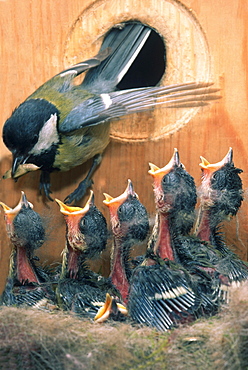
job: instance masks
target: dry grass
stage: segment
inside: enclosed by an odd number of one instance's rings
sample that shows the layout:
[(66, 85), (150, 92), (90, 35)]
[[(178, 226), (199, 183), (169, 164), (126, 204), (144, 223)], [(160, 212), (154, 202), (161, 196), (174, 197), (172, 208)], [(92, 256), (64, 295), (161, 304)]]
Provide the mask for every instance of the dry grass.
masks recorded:
[(131, 325), (127, 323), (110, 322), (103, 324), (94, 324), (87, 320), (77, 318), (59, 311), (49, 312), (39, 311), (34, 309), (4, 308), (0, 311), (0, 369), (54, 369), (58, 370), (83, 369), (97, 369), (101, 370), (118, 369), (183, 369), (187, 370), (216, 369), (241, 370), (248, 369), (248, 283), (238, 290), (233, 291), (230, 306), (218, 316), (207, 320), (202, 319), (189, 326), (179, 328), (168, 333), (159, 333), (154, 330)]

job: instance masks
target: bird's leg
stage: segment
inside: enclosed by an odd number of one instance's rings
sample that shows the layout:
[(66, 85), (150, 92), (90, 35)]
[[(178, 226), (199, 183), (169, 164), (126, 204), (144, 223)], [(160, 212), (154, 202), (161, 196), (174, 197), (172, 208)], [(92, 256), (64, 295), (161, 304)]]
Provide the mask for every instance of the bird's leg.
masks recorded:
[(43, 189), (44, 191), (45, 195), (50, 201), (54, 201), (53, 200), (50, 196), (50, 194), (53, 192), (50, 189), (50, 173), (46, 171), (41, 171), (40, 182), (39, 188), (41, 193)]
[(65, 198), (64, 203), (68, 204), (79, 201), (85, 194), (87, 190), (93, 183), (92, 176), (95, 170), (101, 162), (102, 160), (102, 154), (98, 154), (94, 156), (92, 164), (88, 173), (84, 180), (80, 182), (77, 188), (70, 194)]

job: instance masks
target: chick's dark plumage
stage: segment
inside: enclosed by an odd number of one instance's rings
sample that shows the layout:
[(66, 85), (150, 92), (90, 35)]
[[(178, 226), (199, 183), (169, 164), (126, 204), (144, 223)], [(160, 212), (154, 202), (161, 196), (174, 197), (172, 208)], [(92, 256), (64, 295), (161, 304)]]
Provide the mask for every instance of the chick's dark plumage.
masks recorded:
[(181, 314), (186, 318), (195, 305), (195, 296), (191, 288), (183, 271), (173, 271), (161, 265), (154, 260), (152, 260), (150, 265), (144, 261), (139, 267), (132, 269), (130, 267), (130, 249), (138, 242), (143, 241), (147, 235), (149, 227), (147, 212), (144, 207), (139, 201), (137, 195), (134, 191), (130, 179), (127, 188), (123, 194), (114, 199), (105, 193), (106, 200), (104, 202), (109, 208), (114, 241), (113, 245), (112, 258), (111, 278), (113, 283), (119, 290), (125, 304), (127, 304), (129, 316), (136, 322), (150, 326), (162, 331), (170, 328), (176, 324), (177, 316)]
[(111, 271), (110, 277), (113, 283), (120, 292), (123, 302), (126, 303), (128, 299), (129, 283), (132, 273), (132, 269), (130, 261), (130, 257), (131, 249), (137, 244), (145, 240), (149, 230), (149, 223), (147, 211), (143, 205), (139, 200), (137, 195), (134, 190), (131, 180), (128, 180), (128, 185), (124, 192), (118, 197), (114, 198), (105, 193), (105, 197), (104, 204), (108, 206), (110, 213), (110, 218), (114, 241), (113, 242), (112, 252)]
[(210, 218), (210, 222), (216, 225), (221, 221), (228, 217), (236, 215), (243, 201), (243, 196), (242, 181), (239, 174), (243, 172), (241, 169), (235, 167), (233, 161), (233, 152), (231, 147), (227, 154), (223, 159), (223, 160), (213, 165), (209, 163), (201, 156), (203, 162), (201, 164), (203, 173), (202, 186), (200, 192), (201, 201), (207, 206), (211, 214)]
[(215, 313), (219, 305), (219, 296), (223, 289), (227, 289), (229, 282), (221, 263), (221, 259), (218, 251), (200, 240), (189, 235), (194, 222), (196, 198), (196, 187), (193, 178), (185, 169), (180, 161), (178, 152), (175, 148), (174, 154), (170, 162), (166, 166), (161, 169), (150, 163), (151, 168), (149, 172), (154, 177), (154, 187), (155, 201), (158, 214), (157, 220), (149, 244), (149, 248), (157, 255), (163, 259), (173, 260), (180, 267), (189, 275), (194, 287), (194, 291), (199, 302), (199, 308), (195, 313), (196, 315), (201, 312), (208, 313)]
[(28, 202), (23, 192), (21, 199), (16, 207), (12, 209), (1, 202), (5, 215), (6, 226), (8, 235), (12, 243), (12, 252), (10, 258), (9, 272), (4, 290), (0, 300), (2, 305), (27, 305), (31, 306), (36, 304), (43, 299), (45, 299), (53, 304), (55, 300), (54, 293), (52, 287), (52, 276), (50, 272), (35, 263), (34, 250), (40, 248), (44, 242), (45, 238), (45, 232), (42, 220), (39, 214), (34, 211), (32, 204)]
[(101, 252), (106, 248), (107, 232), (107, 227), (106, 220), (103, 215), (94, 204), (85, 215), (79, 222), (79, 230), (82, 235), (84, 235), (84, 241), (87, 245), (87, 248), (84, 252), (85, 257), (90, 258), (94, 257)]
[[(217, 98), (213, 94), (216, 90), (209, 87), (211, 83), (190, 83), (169, 86), (140, 88), (133, 86), (125, 90), (119, 90), (118, 86), (128, 72), (150, 35), (152, 29), (140, 23), (134, 21), (112, 29), (106, 36), (98, 55), (63, 71), (52, 78), (40, 87), (19, 106), (5, 123), (3, 129), (3, 141), (13, 155), (12, 170), (5, 174), (5, 178), (11, 177), (15, 179), (30, 171), (41, 170), (40, 189), (44, 191), (46, 196), (50, 199), (50, 173), (54, 171), (67, 171), (93, 158), (92, 166), (88, 174), (75, 191), (66, 198), (67, 204), (79, 200), (92, 183), (91, 177), (96, 167), (101, 162), (101, 155), (108, 144), (109, 138), (110, 121), (132, 113), (144, 111), (162, 103), (170, 107), (200, 106), (205, 105), (207, 100), (211, 100)], [(88, 71), (81, 85), (73, 85), (74, 78), (87, 70)]]
[(236, 215), (243, 201), (243, 196), (242, 181), (239, 175), (243, 170), (235, 167), (233, 161), (233, 151), (231, 147), (226, 155), (220, 162), (212, 164), (202, 157), (200, 165), (202, 169), (202, 183), (200, 189), (200, 199), (201, 201), (195, 230), (195, 234), (201, 239), (210, 243), (218, 251), (221, 258), (221, 265), (223, 270), (228, 277), (231, 284), (235, 286), (248, 279), (248, 267), (233, 251), (228, 248), (221, 230), (224, 220)]
[(76, 207), (70, 207), (57, 199), (56, 200), (60, 207), (60, 212), (64, 215), (66, 223), (66, 244), (62, 253), (63, 257), (61, 272), (56, 293), (59, 306), (63, 309), (73, 311), (79, 315), (93, 318), (104, 304), (107, 292), (112, 292), (112, 285), (109, 279), (106, 279), (90, 270), (87, 264), (87, 259), (96, 257), (106, 247), (107, 235), (107, 225), (104, 217), (94, 204), (93, 193), (92, 191), (90, 197), (84, 208)]
[(11, 238), (11, 240), (18, 244), (21, 247), (26, 247), (30, 251), (41, 247), (44, 242), (45, 238), (45, 232), (42, 221), (40, 215), (32, 210), (30, 206), (23, 206), (19, 212), (13, 220), (14, 234)]
[(129, 195), (126, 201), (123, 202), (119, 207), (117, 211), (119, 221), (123, 228), (126, 232), (123, 236), (126, 240), (133, 241), (131, 240), (138, 241), (143, 241), (146, 237), (148, 233), (149, 229), (149, 223), (146, 209), (135, 196)]

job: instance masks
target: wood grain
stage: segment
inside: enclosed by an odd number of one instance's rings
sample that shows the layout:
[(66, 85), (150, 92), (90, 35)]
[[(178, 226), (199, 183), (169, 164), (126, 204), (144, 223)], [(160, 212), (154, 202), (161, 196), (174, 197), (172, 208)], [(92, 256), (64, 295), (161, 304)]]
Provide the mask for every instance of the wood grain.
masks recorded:
[[(247, 74), (248, 56), (247, 27), (248, 5), (245, 1), (203, 0), (185, 0), (183, 4), (199, 23), (208, 43), (211, 62), (211, 78), (221, 90), (222, 99), (208, 107), (202, 108), (181, 129), (166, 135), (159, 140), (148, 139), (142, 142), (132, 143), (112, 140), (105, 153), (104, 159), (94, 178), (94, 188), (96, 203), (108, 219), (108, 211), (102, 203), (104, 191), (115, 197), (125, 189), (128, 178), (132, 179), (136, 191), (153, 219), (154, 211), (152, 180), (147, 173), (149, 161), (161, 167), (170, 159), (174, 147), (178, 148), (183, 163), (199, 185), (200, 181), (199, 156), (202, 155), (212, 162), (217, 162), (227, 153), (229, 146), (233, 147), (235, 165), (244, 170), (242, 176), (245, 192), (248, 185), (247, 165), (248, 127), (248, 78)], [(68, 41), (77, 20), (90, 9), (93, 3), (89, 0), (75, 0), (71, 2), (64, 0), (7, 0), (0, 2), (0, 63), (1, 71), (0, 96), (1, 127), (14, 109), (30, 94), (44, 82), (62, 69), (69, 63), (68, 54)], [(41, 261), (50, 263), (61, 260), (61, 252), (64, 246), (65, 225), (57, 204), (45, 202), (38, 193), (39, 173), (33, 173), (20, 178), (16, 184), (11, 179), (0, 182), (0, 200), (12, 207), (16, 205), (20, 197), (20, 191), (24, 190), (37, 212), (44, 216), (48, 233), (45, 245), (38, 251)], [(242, 258), (247, 259), (247, 240), (248, 236), (247, 221), (248, 214), (246, 198), (237, 218), (225, 227), (227, 238), (234, 245)], [(82, 180), (89, 167), (88, 163), (65, 173), (52, 173), (53, 196), (62, 199), (73, 190), (78, 182)], [(8, 270), (10, 247), (6, 234), (3, 213), (0, 214), (0, 292), (4, 285)], [(9, 169), (12, 157), (1, 140), (0, 145), (0, 175)], [(93, 268), (107, 276), (109, 269), (109, 251), (105, 251), (100, 260), (92, 262)], [(151, 124), (158, 125), (163, 113), (137, 115), (135, 119), (142, 125)], [(135, 9), (140, 8), (140, 19), (144, 21), (148, 12), (143, 10), (152, 4), (147, 0), (137, 1), (129, 0), (128, 4), (135, 3)], [(106, 21), (102, 18), (102, 32), (115, 18), (115, 9), (111, 6), (112, 12), (105, 12)], [(161, 0), (161, 11), (152, 21), (161, 28), (162, 11), (166, 2), (183, 6), (179, 2)], [(94, 7), (109, 6), (111, 0), (94, 2)], [(122, 121), (119, 128), (132, 125), (132, 117)], [(92, 30), (100, 24), (97, 18), (93, 20)], [(180, 13), (174, 22), (180, 24)], [(128, 13), (132, 16), (132, 6), (129, 5)], [(192, 42), (192, 55), (197, 52)], [(184, 63), (180, 62), (180, 70), (184, 68)], [(176, 54), (168, 58), (176, 60)], [(75, 49), (77, 53), (78, 47), (75, 40)], [(137, 10), (133, 16), (138, 17)], [(84, 205), (85, 199), (79, 204)]]

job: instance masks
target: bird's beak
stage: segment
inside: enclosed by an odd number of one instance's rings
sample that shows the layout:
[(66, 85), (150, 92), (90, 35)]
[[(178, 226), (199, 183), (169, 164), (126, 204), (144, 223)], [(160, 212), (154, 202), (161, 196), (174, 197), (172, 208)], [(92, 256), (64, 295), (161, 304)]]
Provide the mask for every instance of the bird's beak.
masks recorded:
[(219, 162), (211, 164), (211, 163), (207, 161), (204, 157), (200, 156), (201, 162), (200, 164), (199, 164), (205, 175), (208, 174), (210, 175), (221, 168), (225, 165), (229, 163), (230, 165), (233, 161), (233, 151), (231, 147), (230, 147), (228, 152), (223, 159)]
[[(106, 295), (106, 299), (104, 304), (98, 311), (95, 317), (94, 316), (94, 321), (97, 323), (101, 323), (106, 321), (109, 317), (112, 311), (112, 308), (114, 300), (109, 294), (108, 292)], [(124, 315), (127, 315), (128, 313), (127, 308), (123, 305), (119, 303), (116, 303), (117, 309), (118, 311)]]
[(125, 190), (125, 191), (128, 197), (129, 195), (131, 196), (139, 198), (137, 197), (139, 196), (135, 193), (132, 181), (129, 178), (128, 180), (128, 184), (126, 189)]
[(115, 198), (106, 193), (103, 193), (104, 197), (105, 195), (105, 200), (103, 200), (103, 203), (109, 207), (111, 214), (116, 214), (119, 207), (122, 204), (126, 201), (129, 196), (132, 196), (137, 198), (138, 200), (138, 195), (134, 192), (134, 188), (131, 180), (129, 178), (128, 180), (128, 184), (124, 192), (119, 196)]
[(0, 206), (1, 205), (3, 209), (5, 214), (13, 215), (16, 216), (23, 206), (33, 208), (33, 204), (27, 201), (27, 198), (24, 192), (22, 190), (21, 195), (21, 197), (16, 207), (15, 208), (11, 208), (4, 203), (2, 202), (0, 202)]
[(35, 165), (36, 164), (28, 163), (22, 163), (24, 162), (28, 159), (20, 156), (19, 157), (15, 157), (13, 160), (12, 168), (6, 172), (3, 176), (3, 179), (13, 178), (16, 179), (26, 174), (26, 173), (36, 171), (40, 169), (41, 168)]
[(33, 209), (33, 204), (29, 202), (28, 201), (26, 196), (24, 192), (22, 190), (21, 194), (21, 198), (18, 205), (20, 204), (21, 208), (29, 208)]
[(100, 307), (95, 317), (94, 316), (94, 321), (97, 323), (101, 323), (105, 321), (109, 318), (111, 311), (112, 302), (113, 298), (107, 292), (105, 302), (102, 307)]
[(0, 203), (0, 207), (1, 205), (4, 211), (5, 220), (6, 224), (7, 232), (10, 232), (10, 229), (14, 219), (16, 216), (20, 211), (23, 206), (33, 208), (33, 207), (32, 203), (28, 202), (26, 196), (24, 192), (22, 190), (20, 200), (17, 205), (16, 207), (12, 208), (6, 205), (5, 203), (1, 202)]
[(89, 198), (87, 202), (83, 208), (79, 207), (71, 206), (69, 206), (58, 199), (55, 199), (55, 200), (58, 204), (60, 207), (60, 211), (63, 215), (68, 216), (78, 216), (83, 217), (89, 210), (92, 205), (94, 205), (94, 195), (92, 190), (91, 189)]
[(150, 169), (148, 172), (154, 179), (154, 181), (156, 184), (160, 184), (163, 177), (167, 174), (175, 167), (183, 166), (184, 167), (180, 161), (178, 150), (175, 148), (172, 156), (168, 164), (161, 168), (151, 163), (149, 163)]
[(23, 163), (25, 159), (24, 158), (23, 156), (17, 156), (15, 157), (14, 155), (13, 160), (11, 171), (11, 177), (14, 178), (15, 178), (15, 176), (18, 170), (19, 165)]

